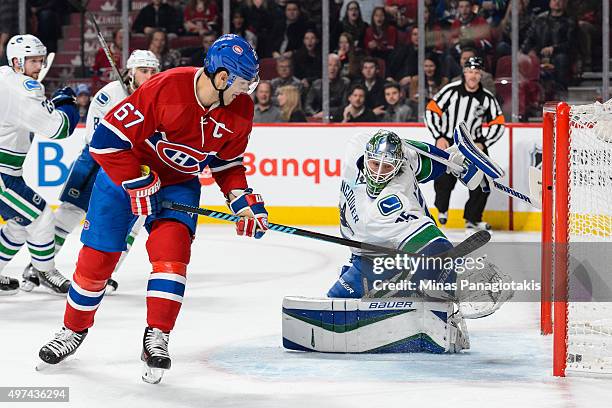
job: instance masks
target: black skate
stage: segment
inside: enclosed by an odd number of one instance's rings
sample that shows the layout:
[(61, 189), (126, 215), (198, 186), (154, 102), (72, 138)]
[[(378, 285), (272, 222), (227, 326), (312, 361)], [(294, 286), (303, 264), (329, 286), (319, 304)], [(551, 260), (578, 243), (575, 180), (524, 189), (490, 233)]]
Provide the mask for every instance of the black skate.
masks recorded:
[(0, 295), (11, 295), (16, 293), (19, 289), (20, 285), (18, 280), (0, 274)]
[(106, 287), (105, 290), (105, 295), (110, 295), (117, 291), (118, 287), (118, 282), (111, 278), (110, 277), (107, 281)]
[(81, 332), (75, 332), (67, 328), (63, 327), (60, 332), (56, 333), (54, 339), (50, 341), (41, 348), (39, 352), (39, 356), (45, 363), (52, 364), (56, 364), (62, 361), (67, 357), (75, 353), (78, 348), (81, 344), (88, 333), (87, 329)]
[(40, 284), (47, 288), (52, 292), (58, 294), (67, 294), (70, 287), (71, 282), (67, 279), (59, 272), (55, 269), (48, 271), (40, 271), (32, 268), (37, 271), (40, 280)]
[(169, 333), (165, 333), (158, 329), (146, 327), (143, 338), (143, 349), (141, 359), (144, 363), (142, 378), (146, 383), (156, 384), (160, 382), (162, 378), (164, 370), (170, 369), (171, 365), (171, 361), (168, 350)]
[(30, 263), (24, 270), (22, 275), (23, 279), (21, 285), (21, 290), (28, 292), (32, 291), (36, 287), (40, 286), (40, 280), (38, 276), (38, 271)]

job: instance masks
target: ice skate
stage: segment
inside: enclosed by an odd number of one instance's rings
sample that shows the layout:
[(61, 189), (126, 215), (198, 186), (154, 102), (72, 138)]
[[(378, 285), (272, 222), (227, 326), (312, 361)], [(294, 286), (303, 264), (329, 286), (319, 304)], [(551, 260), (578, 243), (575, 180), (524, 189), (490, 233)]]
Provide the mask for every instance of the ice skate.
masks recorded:
[[(39, 357), (45, 363), (54, 365), (62, 361), (67, 357), (75, 353), (78, 348), (81, 344), (88, 333), (87, 329), (81, 332), (75, 332), (64, 327), (55, 335), (55, 337), (41, 348), (39, 352)], [(41, 369), (42, 365), (37, 366), (37, 370)]]
[(115, 293), (117, 291), (118, 287), (118, 282), (111, 278), (110, 277), (107, 281), (106, 287), (105, 290), (105, 295), (111, 295)]
[(143, 337), (143, 349), (141, 359), (144, 363), (142, 378), (145, 382), (152, 384), (156, 384), (161, 381), (164, 371), (171, 368), (171, 361), (168, 350), (169, 333), (165, 333), (158, 329), (147, 327)]
[(24, 269), (22, 275), (23, 279), (20, 287), (22, 291), (30, 292), (36, 287), (40, 286), (40, 280), (38, 276), (38, 271), (33, 267), (31, 263)]
[(0, 274), (0, 295), (12, 295), (16, 293), (19, 289), (20, 285), (18, 280)]
[(59, 272), (55, 269), (48, 271), (39, 271), (34, 268), (31, 268), (38, 272), (38, 277), (40, 280), (40, 284), (49, 290), (53, 293), (58, 294), (65, 294), (68, 292), (71, 282), (67, 279)]

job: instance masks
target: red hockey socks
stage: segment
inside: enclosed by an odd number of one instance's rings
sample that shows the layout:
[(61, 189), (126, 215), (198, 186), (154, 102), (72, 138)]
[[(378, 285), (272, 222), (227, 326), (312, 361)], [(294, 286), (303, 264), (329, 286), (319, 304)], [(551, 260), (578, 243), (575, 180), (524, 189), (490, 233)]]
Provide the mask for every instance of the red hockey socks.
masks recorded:
[(76, 268), (68, 294), (63, 326), (74, 331), (79, 332), (92, 326), (94, 322), (94, 315), (103, 297), (106, 286), (106, 282), (111, 275), (120, 257), (121, 252), (106, 252), (97, 250), (84, 245), (79, 254)]
[(157, 328), (165, 332), (172, 330), (181, 307), (186, 281), (186, 267), (189, 262), (190, 257), (191, 235), (189, 230), (184, 224), (170, 220), (162, 220), (154, 223), (147, 242), (147, 248), (150, 260), (153, 268), (149, 280), (147, 288), (147, 322), (149, 327)]

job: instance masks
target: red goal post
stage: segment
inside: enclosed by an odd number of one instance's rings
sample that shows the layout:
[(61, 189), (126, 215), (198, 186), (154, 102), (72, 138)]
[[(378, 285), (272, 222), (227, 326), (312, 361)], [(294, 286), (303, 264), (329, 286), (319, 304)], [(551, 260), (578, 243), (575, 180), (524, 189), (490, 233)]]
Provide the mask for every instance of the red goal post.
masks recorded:
[[(541, 270), (541, 334), (553, 334), (553, 375), (565, 376), (567, 370), (590, 374), (612, 374), (612, 296), (593, 295), (599, 288), (593, 288), (584, 298), (586, 291), (572, 274), (580, 266), (582, 274), (590, 281), (596, 282), (596, 277), (612, 275), (612, 267), (606, 255), (598, 256), (595, 246), (612, 242), (612, 103), (575, 106), (563, 102), (545, 106), (543, 117)], [(578, 298), (573, 293), (581, 291), (583, 298)], [(589, 270), (583, 267), (588, 261)]]

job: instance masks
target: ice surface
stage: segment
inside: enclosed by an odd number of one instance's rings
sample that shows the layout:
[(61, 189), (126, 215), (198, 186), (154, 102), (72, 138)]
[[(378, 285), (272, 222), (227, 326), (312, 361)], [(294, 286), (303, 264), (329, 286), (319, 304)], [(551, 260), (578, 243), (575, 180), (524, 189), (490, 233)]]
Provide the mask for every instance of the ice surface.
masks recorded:
[[(65, 299), (39, 291), (0, 298), (0, 386), (70, 386), (70, 402), (59, 407), (284, 407), (418, 406), (451, 408), (480, 407), (596, 408), (612, 406), (612, 380), (584, 378), (552, 378), (551, 373), (551, 338), (539, 336), (539, 303), (507, 304), (493, 316), (469, 322), (472, 350), (460, 355), (403, 354), (399, 355), (344, 355), (289, 352), (281, 347), (281, 302), (284, 295), (322, 296), (334, 281), (340, 265), (348, 259), (348, 249), (334, 245), (273, 232), (258, 241), (236, 237), (231, 226), (200, 226), (193, 250), (184, 305), (169, 344), (174, 365), (159, 385), (144, 384), (140, 378), (141, 364), (139, 357), (145, 321), (145, 295), (149, 266), (144, 246), (144, 236), (140, 237), (116, 278), (120, 286), (117, 294), (104, 299), (96, 317), (96, 322), (78, 353), (63, 363), (40, 372), (35, 371), (38, 349), (61, 327)], [(67, 276), (71, 275), (80, 245), (77, 236), (72, 234), (59, 257), (58, 266)], [(28, 261), (23, 250), (4, 272), (17, 278)], [(538, 234), (495, 233), (495, 240), (538, 240)], [(336, 228), (316, 228), (322, 232), (337, 234)], [(452, 232), (451, 236), (459, 240), (463, 234)], [(31, 405), (18, 402), (18, 408)]]

